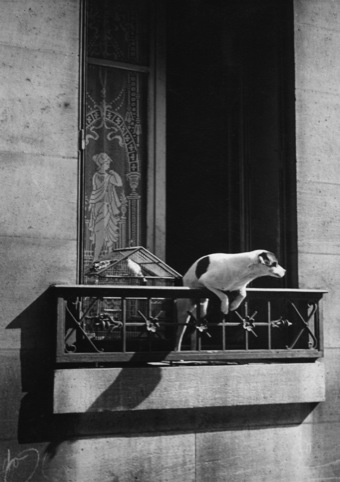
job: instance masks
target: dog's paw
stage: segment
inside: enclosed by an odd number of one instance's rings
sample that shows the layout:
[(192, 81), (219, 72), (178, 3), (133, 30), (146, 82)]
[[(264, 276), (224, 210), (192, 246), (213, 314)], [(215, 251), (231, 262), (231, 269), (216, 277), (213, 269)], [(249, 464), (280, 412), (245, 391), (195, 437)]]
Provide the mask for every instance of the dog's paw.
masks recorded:
[(235, 303), (231, 303), (230, 307), (230, 311), (234, 311), (239, 307), (241, 303), (239, 302)]
[(245, 296), (243, 297), (238, 297), (232, 301), (232, 303), (230, 305), (230, 311), (234, 311), (235, 310), (241, 305), (245, 297)]
[(241, 304), (241, 302), (238, 303), (232, 304), (231, 303), (230, 310), (231, 311), (235, 311)]
[(222, 303), (221, 306), (221, 312), (226, 315), (228, 314), (229, 310), (229, 304), (227, 303)]

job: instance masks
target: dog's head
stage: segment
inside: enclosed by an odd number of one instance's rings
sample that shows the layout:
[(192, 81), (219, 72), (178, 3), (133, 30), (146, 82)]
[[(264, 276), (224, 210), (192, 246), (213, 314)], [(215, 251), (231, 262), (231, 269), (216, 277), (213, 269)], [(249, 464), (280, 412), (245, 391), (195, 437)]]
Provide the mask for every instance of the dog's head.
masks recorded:
[(269, 276), (274, 277), (281, 278), (286, 274), (286, 270), (278, 264), (278, 261), (276, 257), (272, 252), (266, 251), (261, 251), (258, 255), (258, 262), (262, 272), (263, 272), (263, 276)]

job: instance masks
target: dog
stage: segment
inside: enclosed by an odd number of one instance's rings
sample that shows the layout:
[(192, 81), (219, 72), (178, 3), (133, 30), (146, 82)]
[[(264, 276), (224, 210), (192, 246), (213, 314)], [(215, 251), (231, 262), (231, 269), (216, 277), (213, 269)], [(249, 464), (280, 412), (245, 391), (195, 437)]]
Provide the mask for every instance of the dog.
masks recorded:
[[(286, 270), (278, 264), (277, 258), (272, 252), (265, 250), (255, 250), (253, 251), (233, 254), (219, 253), (215, 253), (201, 257), (190, 267), (183, 277), (183, 285), (191, 288), (206, 289), (215, 294), (220, 299), (220, 310), (223, 315), (235, 310), (239, 307), (246, 296), (246, 288), (249, 283), (259, 277), (267, 276), (281, 278), (285, 275)], [(184, 334), (191, 315), (195, 316), (198, 310), (193, 299), (176, 299), (178, 328), (176, 338), (175, 351), (180, 351)], [(199, 318), (203, 318), (207, 315), (208, 299), (200, 303)], [(231, 293), (233, 297), (231, 302), (228, 300)]]

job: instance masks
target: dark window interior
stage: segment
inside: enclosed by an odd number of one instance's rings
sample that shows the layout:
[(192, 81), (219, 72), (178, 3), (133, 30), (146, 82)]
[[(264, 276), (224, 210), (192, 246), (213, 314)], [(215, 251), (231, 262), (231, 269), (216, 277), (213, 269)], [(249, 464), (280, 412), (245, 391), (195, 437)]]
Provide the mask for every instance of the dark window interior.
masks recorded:
[[(236, 252), (257, 249), (267, 249), (275, 252), (288, 272), (281, 286), (297, 286), (295, 177), (293, 15), (292, 2), (287, 0), (172, 0), (167, 2), (167, 237), (167, 263), (182, 273), (200, 256), (213, 252)], [(254, 286), (268, 287), (280, 285), (278, 280), (263, 278)]]

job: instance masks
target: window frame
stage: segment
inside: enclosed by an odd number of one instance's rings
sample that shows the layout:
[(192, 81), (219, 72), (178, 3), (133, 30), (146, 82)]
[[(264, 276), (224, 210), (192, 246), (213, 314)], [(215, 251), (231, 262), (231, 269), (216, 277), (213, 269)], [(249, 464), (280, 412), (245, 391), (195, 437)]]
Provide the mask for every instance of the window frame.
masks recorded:
[[(147, 178), (146, 247), (160, 258), (165, 259), (166, 249), (166, 106), (165, 25), (165, 0), (151, 1), (154, 9), (151, 32), (150, 67), (103, 60), (99, 64), (137, 71), (148, 72), (149, 77), (148, 94)], [(81, 61), (80, 76), (80, 107), (79, 111), (80, 127), (79, 199), (79, 212), (78, 235), (79, 245), (78, 268), (78, 285), (65, 287), (57, 286), (57, 292), (65, 291), (82, 293), (83, 288), (96, 289), (80, 285), (85, 275), (82, 271), (83, 261), (83, 244), (82, 233), (84, 217), (83, 209), (84, 195), (84, 178), (85, 144), (84, 134), (85, 120), (86, 62), (97, 63), (94, 59), (86, 59), (86, 14), (87, 0), (82, 1), (81, 19), (81, 38), (80, 57)], [(287, 257), (293, 276), (297, 275), (296, 218), (296, 179), (294, 145), (294, 137), (284, 139), (289, 162), (284, 180), (286, 196), (283, 203), (289, 212), (289, 217), (284, 219), (286, 237)], [(147, 361), (147, 357), (136, 357), (135, 353), (125, 356), (107, 356), (107, 354), (65, 354), (62, 341), (65, 318), (62, 312), (62, 303), (58, 301), (57, 363), (95, 363), (100, 362), (129, 363), (132, 358)], [(235, 352), (229, 357), (223, 357), (222, 361), (253, 360), (260, 361), (266, 359), (272, 360), (298, 358), (302, 360), (319, 358), (323, 355), (322, 326), (322, 316), (320, 315), (321, 324), (319, 346), (314, 352), (303, 350), (299, 353), (270, 353), (266, 350), (246, 353)], [(194, 352), (188, 354), (172, 352), (166, 356), (158, 354), (150, 357), (169, 361), (186, 360), (218, 361), (216, 354)], [(290, 108), (282, 113), (284, 126), (291, 125), (284, 131), (291, 135), (294, 125), (294, 112), (292, 99), (283, 98), (282, 102)], [(289, 80), (290, 85), (294, 85), (294, 74), (291, 70)], [(325, 291), (310, 290), (314, 293), (319, 293), (320, 299)], [(286, 57), (282, 60), (282, 68), (290, 54), (285, 52)], [(305, 294), (307, 290), (295, 290)], [(103, 291), (115, 288), (108, 286)], [(243, 217), (247, 218), (247, 213), (243, 213)], [(191, 295), (196, 294), (189, 290)], [(292, 284), (297, 286), (297, 281)], [(263, 290), (264, 293), (271, 290)]]

